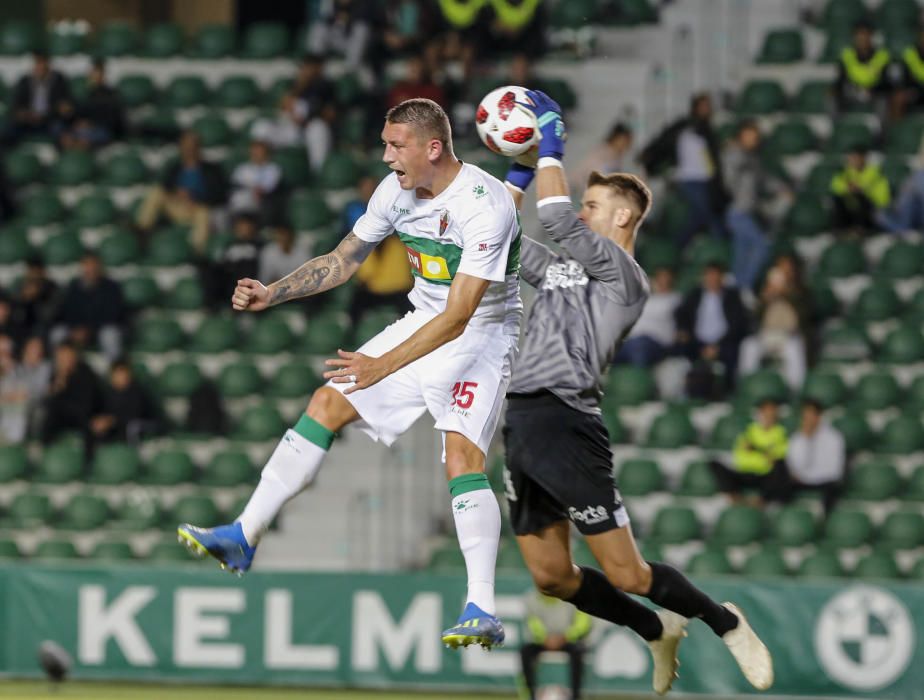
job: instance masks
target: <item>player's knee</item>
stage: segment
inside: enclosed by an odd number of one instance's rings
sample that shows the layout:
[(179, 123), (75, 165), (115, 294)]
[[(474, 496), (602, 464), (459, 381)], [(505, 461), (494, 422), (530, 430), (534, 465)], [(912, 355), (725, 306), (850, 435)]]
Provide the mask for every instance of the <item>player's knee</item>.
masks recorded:
[(615, 587), (625, 592), (640, 595), (648, 594), (651, 584), (651, 569), (645, 562), (641, 561), (626, 565), (618, 565), (605, 567), (605, 573), (610, 583)]
[(533, 570), (532, 575), (536, 588), (544, 595), (567, 600), (573, 597), (579, 585), (579, 581), (572, 565), (566, 566), (551, 566)]
[(324, 386), (315, 391), (306, 410), (306, 414), (311, 418), (330, 430), (335, 431), (357, 418), (357, 414), (351, 404), (337, 390)]
[(445, 466), (448, 480), (466, 474), (477, 474), (485, 471), (485, 464), (484, 455), (478, 446), (457, 433), (447, 433), (446, 442), (446, 459)]

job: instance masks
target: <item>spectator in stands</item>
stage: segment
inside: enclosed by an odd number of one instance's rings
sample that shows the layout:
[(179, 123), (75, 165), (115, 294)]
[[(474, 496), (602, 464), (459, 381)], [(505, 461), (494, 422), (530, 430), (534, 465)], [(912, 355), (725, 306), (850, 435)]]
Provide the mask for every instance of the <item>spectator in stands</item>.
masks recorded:
[(46, 53), (38, 51), (33, 54), (33, 66), (31, 75), (23, 76), (16, 84), (13, 90), (11, 102), (11, 112), (12, 120), (7, 132), (6, 142), (15, 142), (28, 135), (40, 135), (57, 137), (64, 125), (73, 118), (74, 107), (68, 82), (60, 72), (52, 70), (49, 58)]
[(838, 72), (834, 87), (835, 101), (838, 112), (842, 112), (873, 105), (881, 117), (885, 115), (885, 100), (890, 88), (887, 69), (891, 61), (890, 53), (886, 48), (874, 46), (873, 37), (873, 27), (866, 22), (861, 22), (854, 26), (852, 44), (843, 49), (837, 64)]
[(357, 184), (357, 197), (347, 203), (343, 209), (341, 231), (345, 235), (351, 231), (356, 222), (365, 212), (369, 201), (378, 185), (378, 181), (370, 175), (364, 175), (359, 180)]
[(87, 78), (88, 90), (86, 96), (77, 103), (74, 120), (62, 134), (60, 141), (62, 148), (88, 150), (103, 146), (122, 137), (124, 130), (124, 114), (118, 91), (106, 84), (105, 65), (101, 59), (95, 59)]
[(779, 409), (777, 397), (762, 397), (758, 404), (756, 421), (748, 425), (735, 441), (731, 468), (716, 460), (709, 461), (720, 492), (728, 494), (734, 503), (742, 500), (744, 490), (755, 490), (757, 495), (748, 499), (751, 505), (762, 506), (764, 501), (787, 501), (790, 497), (786, 459), (788, 447), (787, 432), (779, 421)]
[[(5, 164), (0, 161), (0, 224), (4, 224), (15, 216), (17, 212), (17, 206), (14, 197), (14, 193), (15, 189), (8, 179)], [(0, 138), (2, 138), (2, 132), (0, 132)]]
[(94, 440), (100, 442), (115, 441), (137, 443), (144, 437), (157, 434), (160, 426), (160, 410), (150, 393), (136, 381), (131, 365), (124, 359), (118, 359), (110, 366), (109, 385), (103, 391), (101, 412), (93, 416), (90, 422), (90, 430)]
[(544, 595), (535, 589), (530, 589), (525, 595), (527, 641), (520, 648), (521, 665), (530, 700), (537, 700), (537, 680), (539, 656), (545, 652), (563, 652), (569, 656), (571, 690), (570, 698), (577, 700), (582, 696), (583, 667), (586, 650), (586, 640), (592, 629), (592, 618), (569, 603), (554, 597)]
[(0, 336), (0, 441), (16, 444), (24, 441), (33, 428), (36, 410), (48, 390), (51, 378), (51, 367), (45, 356), (45, 346), (40, 337), (29, 338), (23, 346), (20, 361), (16, 363), (12, 340), (5, 336)]
[(17, 326), (31, 334), (39, 334), (44, 336), (49, 332), (56, 313), (59, 300), (59, 286), (48, 277), (46, 268), (41, 258), (33, 257), (26, 261), (25, 272), (13, 300), (13, 317)]
[(62, 299), (51, 334), (52, 343), (57, 344), (66, 339), (84, 349), (97, 344), (110, 361), (121, 355), (124, 323), (127, 319), (127, 309), (120, 284), (107, 276), (98, 255), (94, 252), (86, 252), (82, 258), (80, 275), (70, 283), (62, 295)]
[(918, 30), (916, 42), (903, 50), (897, 64), (898, 76), (895, 82), (896, 88), (893, 94), (893, 112), (896, 118), (902, 118), (909, 109), (920, 111), (924, 106), (924, 26)]
[(379, 33), (385, 55), (378, 58), (401, 56), (417, 50), (431, 34), (433, 30), (433, 7), (430, 3), (417, 0), (388, 0), (384, 8), (384, 25)]
[(676, 338), (675, 313), (682, 300), (681, 294), (674, 289), (674, 272), (670, 267), (662, 266), (656, 269), (651, 280), (651, 294), (643, 309), (642, 313), (614, 359), (614, 363), (626, 363), (641, 367), (650, 367), (665, 358), (673, 348)]
[[(715, 380), (711, 386), (717, 387), (717, 393), (723, 393), (733, 385), (738, 362), (739, 347), (750, 326), (750, 320), (737, 289), (724, 284), (725, 265), (720, 261), (712, 261), (704, 267), (701, 286), (688, 293), (675, 313), (678, 343), (682, 351), (694, 364), (694, 371), (708, 372)], [(716, 398), (716, 391), (705, 391), (703, 398)]]
[(266, 222), (273, 218), (278, 208), (282, 182), (282, 171), (279, 165), (271, 160), (271, 152), (268, 144), (258, 139), (252, 139), (249, 148), (249, 159), (235, 167), (231, 176), (231, 194), (229, 204), (231, 214), (248, 213), (257, 216), (261, 221)]
[(758, 370), (764, 358), (771, 357), (782, 360), (782, 374), (788, 386), (795, 391), (802, 387), (805, 379), (807, 362), (806, 349), (806, 339), (811, 318), (811, 309), (807, 302), (808, 293), (800, 281), (791, 279), (782, 265), (775, 265), (766, 275), (757, 310), (758, 328), (756, 333), (744, 339), (740, 349), (740, 374), (746, 375)]
[(261, 249), (259, 260), (259, 274), (258, 278), (266, 284), (279, 280), (292, 272), (312, 257), (312, 251), (310, 243), (307, 239), (297, 237), (292, 227), (287, 224), (280, 224), (273, 228), (272, 240)]
[(160, 184), (150, 190), (144, 200), (138, 215), (137, 223), (142, 232), (148, 232), (153, 228), (161, 214), (165, 213), (172, 222), (192, 226), (191, 243), (198, 254), (204, 254), (209, 235), (209, 224), (210, 208), (223, 205), (227, 198), (227, 188), (224, 176), (220, 167), (203, 159), (198, 135), (193, 131), (189, 130), (182, 133), (179, 140), (179, 159), (167, 167)]
[(489, 7), (487, 42), (479, 47), (480, 53), (493, 56), (509, 47), (515, 46), (521, 52), (533, 60), (537, 60), (546, 49), (546, 24), (545, 9), (541, 0), (491, 0)]
[(884, 230), (895, 233), (899, 233), (924, 229), (924, 143), (917, 156), (915, 169), (906, 178), (902, 184), (896, 199), (891, 206), (878, 212), (876, 223)]
[(258, 274), (262, 242), (259, 238), (259, 222), (253, 214), (240, 213), (233, 220), (233, 239), (229, 245), (218, 254), (217, 258), (211, 263), (206, 272), (208, 295), (212, 305), (222, 307), (227, 304), (238, 280), (245, 278), (256, 278)]
[(50, 444), (63, 432), (70, 430), (81, 432), (87, 438), (86, 445), (88, 454), (91, 448), (91, 442), (89, 438), (89, 426), (91, 417), (97, 413), (101, 404), (101, 395), (97, 376), (81, 357), (76, 346), (67, 341), (56, 346), (50, 390), (44, 402), (44, 418), (41, 430), (41, 439), (44, 444)]
[(410, 56), (407, 60), (405, 66), (405, 78), (395, 83), (389, 91), (386, 100), (386, 109), (396, 105), (405, 100), (416, 97), (427, 98), (436, 102), (448, 111), (450, 107), (447, 101), (446, 95), (442, 88), (436, 84), (427, 72), (423, 57), (419, 54)]
[(721, 167), (719, 138), (712, 126), (713, 107), (710, 96), (705, 93), (698, 93), (691, 99), (689, 115), (673, 123), (653, 139), (642, 151), (638, 159), (650, 176), (664, 172), (668, 167), (675, 166), (673, 180), (681, 196), (687, 204), (688, 212), (685, 226), (675, 233), (675, 239), (681, 248), (686, 246), (695, 233), (704, 229), (711, 231), (713, 235), (724, 235), (722, 217), (727, 200)]
[(841, 492), (845, 480), (847, 455), (844, 437), (840, 432), (823, 419), (823, 406), (816, 400), (809, 398), (802, 402), (800, 429), (790, 438), (788, 454), (786, 459), (790, 478), (794, 491), (816, 491), (821, 493), (825, 515), (830, 513)]
[(321, 5), (317, 20), (310, 27), (307, 39), (309, 51), (320, 56), (336, 55), (344, 59), (347, 70), (355, 70), (360, 68), (366, 58), (371, 36), (371, 18), (368, 11), (359, 0), (328, 0)]
[(723, 167), (731, 199), (725, 214), (725, 224), (731, 234), (733, 245), (732, 268), (738, 288), (752, 292), (769, 254), (771, 242), (767, 232), (761, 205), (766, 196), (774, 192), (788, 191), (788, 186), (769, 172), (763, 165), (760, 154), (761, 136), (757, 122), (747, 121), (739, 126), (736, 137), (726, 148), (723, 154)]
[(876, 220), (892, 201), (889, 182), (878, 166), (868, 161), (866, 145), (858, 144), (851, 148), (847, 155), (844, 169), (833, 177), (830, 189), (834, 206), (834, 225), (839, 230), (860, 233), (865, 233), (875, 228)]
[(633, 141), (633, 133), (631, 128), (623, 122), (617, 122), (611, 126), (604, 140), (592, 150), (575, 170), (571, 182), (572, 188), (577, 191), (583, 190), (591, 173), (596, 171), (604, 174), (619, 172), (633, 172), (633, 167), (629, 156)]

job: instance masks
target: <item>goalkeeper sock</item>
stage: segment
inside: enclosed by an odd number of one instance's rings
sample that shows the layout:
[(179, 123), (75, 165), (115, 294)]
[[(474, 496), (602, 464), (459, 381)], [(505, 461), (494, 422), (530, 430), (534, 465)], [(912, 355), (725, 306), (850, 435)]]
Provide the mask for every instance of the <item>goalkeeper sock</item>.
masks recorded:
[(487, 477), (484, 473), (459, 475), (448, 483), (452, 499), (452, 510), (460, 548), (465, 558), (468, 580), (467, 602), (471, 602), (490, 615), (495, 615), (495, 568), (501, 524), (500, 509), (496, 498), (491, 490)]
[(285, 503), (298, 494), (312, 482), (333, 441), (334, 433), (303, 413), (294, 428), (287, 430), (264, 468), (258, 485), (239, 518), (245, 538), (250, 546), (255, 546)]
[(647, 597), (655, 604), (689, 618), (701, 618), (719, 637), (738, 626), (738, 618), (731, 611), (715, 602), (691, 583), (680, 571), (665, 563), (648, 562), (652, 572), (652, 582)]
[(609, 621), (630, 628), (648, 642), (660, 638), (663, 632), (663, 626), (660, 619), (655, 612), (612, 585), (601, 571), (586, 567), (580, 567), (582, 574), (581, 584), (577, 592), (567, 601), (583, 612), (595, 617)]

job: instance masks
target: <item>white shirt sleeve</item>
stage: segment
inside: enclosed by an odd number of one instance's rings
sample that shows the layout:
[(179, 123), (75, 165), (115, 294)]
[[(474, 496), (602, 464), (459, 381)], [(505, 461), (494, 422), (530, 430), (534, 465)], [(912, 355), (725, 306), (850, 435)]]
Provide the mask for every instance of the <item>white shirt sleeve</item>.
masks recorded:
[(353, 227), (353, 233), (362, 240), (372, 243), (378, 243), (392, 233), (394, 229), (390, 216), (391, 208), (394, 198), (394, 189), (397, 185), (397, 177), (392, 174), (382, 180), (368, 203), (366, 211), (356, 222)]
[(463, 226), (463, 251), (457, 272), (469, 275), (494, 282), (501, 282), (505, 280), (510, 248), (518, 231), (518, 226), (513, 208), (509, 213), (502, 209), (486, 207), (475, 213)]

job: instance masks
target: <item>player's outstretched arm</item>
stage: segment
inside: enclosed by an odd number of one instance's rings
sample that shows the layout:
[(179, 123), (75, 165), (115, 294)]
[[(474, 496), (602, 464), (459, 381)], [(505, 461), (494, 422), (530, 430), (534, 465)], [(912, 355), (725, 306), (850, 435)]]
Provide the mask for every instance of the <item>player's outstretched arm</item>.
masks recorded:
[(375, 384), (394, 372), (460, 336), (473, 315), (490, 283), (484, 279), (458, 272), (452, 282), (445, 310), (435, 316), (401, 344), (376, 359), (356, 352), (338, 351), (339, 358), (327, 360), (326, 365), (340, 369), (332, 369), (324, 373), (324, 377), (338, 383), (355, 383), (343, 393), (349, 393)]
[(260, 311), (290, 300), (315, 295), (333, 288), (347, 281), (351, 277), (377, 244), (364, 241), (351, 232), (341, 242), (333, 252), (310, 260), (282, 279), (270, 285), (266, 286), (255, 280), (247, 279), (239, 280), (232, 298), (232, 305), (235, 310)]

